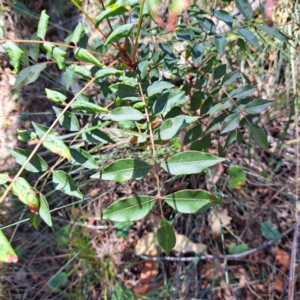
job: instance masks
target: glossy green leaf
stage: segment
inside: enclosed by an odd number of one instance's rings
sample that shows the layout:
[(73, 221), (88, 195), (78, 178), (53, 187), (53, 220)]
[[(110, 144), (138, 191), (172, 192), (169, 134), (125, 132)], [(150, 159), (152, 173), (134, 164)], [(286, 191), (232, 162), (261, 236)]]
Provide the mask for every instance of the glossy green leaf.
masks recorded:
[(45, 90), (46, 94), (46, 97), (51, 101), (58, 104), (62, 105), (65, 101), (68, 98), (65, 95), (59, 92), (52, 90), (46, 88)]
[(95, 160), (92, 155), (91, 155), (84, 150), (79, 148), (70, 148), (70, 150), (72, 157), (72, 164), (77, 165), (81, 165), (89, 169), (97, 169), (98, 167), (98, 166)]
[(24, 54), (24, 51), (23, 51), (11, 41), (9, 41), (2, 45), (3, 48), (7, 53), (9, 57), (14, 68), (13, 73), (17, 73), (19, 71), (22, 58)]
[(274, 101), (270, 100), (261, 99), (257, 99), (255, 100), (254, 100), (245, 105), (245, 107), (243, 108), (247, 113), (251, 114), (255, 114), (260, 113), (269, 107), (269, 106), (274, 104)]
[(39, 197), (40, 203), (40, 205), (39, 214), (41, 218), (48, 226), (52, 227), (52, 221), (50, 212), (48, 203), (44, 195), (42, 194), (41, 193)]
[(222, 10), (212, 10), (212, 15), (219, 20), (223, 21), (225, 23), (230, 27), (232, 27), (233, 23), (233, 19), (231, 15), (226, 11)]
[(133, 227), (134, 223), (135, 222), (129, 221), (127, 222), (114, 222), (114, 228), (116, 232), (117, 237), (119, 238), (123, 237), (122, 238), (126, 239), (128, 237), (129, 229)]
[[(53, 153), (66, 158), (71, 162), (72, 160), (71, 154), (68, 147), (65, 144), (58, 134), (52, 130), (51, 131), (46, 138), (46, 139), (42, 144), (44, 147)], [(46, 126), (32, 122), (36, 132), (40, 139), (42, 139), (48, 129)]]
[[(38, 62), (40, 51), (40, 44), (36, 43), (30, 43), (29, 45), (28, 56), (32, 58), (35, 62)], [(34, 34), (31, 36), (31, 40), (37, 40), (37, 36), (38, 35)]]
[(123, 71), (121, 70), (120, 70), (113, 68), (103, 68), (105, 69), (101, 69), (93, 76), (96, 77), (97, 79), (101, 79), (114, 75), (123, 75)]
[(177, 38), (182, 41), (193, 41), (195, 39), (194, 36), (193, 31), (189, 29), (179, 29), (175, 31)]
[(147, 88), (147, 93), (148, 97), (150, 97), (158, 93), (162, 93), (161, 92), (166, 89), (170, 89), (174, 87), (174, 85), (172, 83), (164, 81), (157, 81), (155, 82)]
[(104, 46), (105, 46), (113, 42), (118, 39), (122, 38), (127, 37), (129, 36), (134, 25), (135, 27), (136, 23), (130, 23), (128, 24), (120, 25), (112, 32), (110, 34), (107, 38), (104, 44)]
[(91, 178), (99, 178), (103, 180), (112, 180), (118, 182), (124, 182), (128, 180), (138, 180), (145, 177), (152, 167), (152, 166), (143, 161), (136, 159), (122, 159), (114, 162), (109, 165), (99, 172), (91, 176)]
[(74, 50), (74, 54), (77, 59), (83, 61), (91, 63), (101, 68), (105, 66), (94, 56), (88, 51), (86, 49), (80, 48), (78, 48)]
[(74, 31), (73, 32), (71, 37), (70, 42), (74, 43), (76, 46), (77, 44), (81, 38), (84, 32), (85, 31), (81, 21), (77, 24), (77, 25)]
[(223, 64), (215, 68), (214, 73), (213, 71), (213, 76), (214, 80), (217, 80), (221, 78), (226, 74), (227, 64)]
[(238, 189), (245, 183), (246, 179), (246, 174), (242, 168), (238, 166), (232, 166), (227, 170), (228, 174), (232, 177), (228, 180), (229, 187), (233, 189)]
[(4, 173), (1, 174), (0, 172), (0, 185), (2, 185), (6, 183), (9, 179), (9, 178), (8, 174)]
[(55, 190), (58, 190), (64, 192), (65, 194), (79, 198), (83, 199), (83, 196), (78, 187), (73, 180), (72, 177), (63, 171), (58, 170), (54, 170), (52, 174), (52, 182)]
[[(40, 155), (34, 154), (30, 161), (26, 164), (25, 169), (30, 172), (43, 172), (47, 170), (48, 166), (44, 159), (39, 156)], [(32, 151), (28, 150), (24, 150), (19, 148), (12, 148), (5, 146), (8, 151), (20, 165), (24, 165), (25, 162), (30, 155), (31, 155)]]
[(36, 139), (36, 137), (37, 137), (35, 132), (33, 132), (26, 130), (21, 130), (17, 129), (17, 136), (19, 141), (26, 143), (30, 141), (32, 141)]
[(95, 28), (99, 28), (98, 27), (101, 21), (110, 17), (111, 17), (123, 14), (123, 13), (127, 12), (127, 10), (125, 6), (120, 6), (116, 3), (108, 7), (97, 16), (95, 20)]
[(148, 60), (147, 60), (140, 62), (137, 67), (137, 74), (141, 80), (144, 80), (148, 74)]
[(268, 26), (259, 26), (257, 25), (256, 27), (261, 30), (265, 31), (266, 33), (275, 37), (282, 41), (282, 42), (286, 43), (290, 42), (289, 41), (284, 34), (281, 33), (277, 28), (273, 28)]
[(227, 41), (226, 37), (222, 36), (215, 36), (215, 45), (219, 54), (223, 55), (225, 53), (225, 49), (227, 42)]
[(235, 129), (239, 126), (240, 118), (240, 113), (238, 112), (230, 115), (225, 119), (222, 125), (221, 132), (219, 133), (223, 134), (226, 133)]
[(39, 209), (39, 201), (35, 192), (24, 178), (20, 177), (13, 183), (13, 184), (11, 189), (12, 193), (18, 197), (20, 201), (27, 205), (30, 211), (34, 213), (37, 213)]
[(211, 19), (204, 17), (196, 17), (196, 18), (199, 22), (199, 24), (204, 30), (208, 32), (215, 33), (216, 31), (216, 27), (214, 23)]
[(18, 261), (18, 257), (7, 239), (3, 233), (1, 229), (0, 231), (0, 260), (1, 262), (10, 263), (17, 263)]
[(228, 252), (231, 254), (238, 254), (243, 253), (249, 250), (249, 247), (247, 245), (243, 243), (243, 244), (238, 245), (235, 243), (230, 243), (228, 247)]
[(238, 33), (248, 42), (259, 49), (262, 50), (262, 48), (259, 43), (257, 38), (253, 32), (247, 29), (237, 29)]
[(21, 70), (18, 74), (15, 82), (13, 88), (14, 89), (18, 88), (23, 85), (27, 85), (32, 83), (36, 81), (39, 77), (42, 71), (47, 67), (47, 63), (42, 63), (38, 64), (24, 68), (22, 71)]
[(94, 103), (91, 103), (86, 101), (82, 101), (77, 99), (71, 106), (72, 109), (77, 110), (83, 110), (87, 112), (99, 113), (108, 112), (108, 109), (104, 107), (102, 107)]
[(257, 89), (257, 87), (255, 86), (246, 85), (238, 88), (234, 90), (229, 93), (230, 95), (231, 96), (238, 99), (242, 99), (246, 98), (250, 95), (254, 93)]
[(159, 96), (159, 97), (154, 103), (151, 109), (153, 115), (157, 115), (166, 113), (170, 111), (174, 106), (182, 104), (186, 102), (187, 100), (185, 97), (185, 93), (180, 91), (172, 90), (166, 92)]
[(206, 153), (195, 151), (188, 151), (176, 154), (160, 165), (164, 170), (173, 175), (196, 174), (201, 172), (205, 169), (216, 164), (225, 160), (224, 158), (217, 157), (213, 155)]
[(193, 62), (196, 67), (198, 67), (203, 57), (205, 51), (205, 47), (203, 45), (199, 44), (196, 44), (192, 46), (191, 45), (190, 49)]
[(239, 72), (237, 71), (233, 71), (228, 73), (223, 77), (222, 81), (222, 85), (224, 85), (224, 86), (232, 84), (239, 76)]
[(102, 219), (115, 221), (119, 222), (123, 222), (134, 221), (144, 218), (151, 210), (156, 202), (154, 198), (147, 196), (135, 196), (125, 199), (119, 200), (115, 202), (108, 207), (104, 210), (99, 218)]
[(98, 143), (103, 143), (105, 144), (109, 143), (114, 144), (115, 142), (105, 133), (97, 129), (94, 129), (94, 130), (87, 132), (86, 132), (82, 134), (82, 138), (85, 142)]
[(240, 12), (247, 20), (251, 20), (252, 18), (253, 11), (251, 6), (248, 2), (248, 0), (235, 0), (235, 3), (237, 8)]
[(267, 150), (269, 147), (267, 136), (261, 128), (260, 128), (254, 124), (250, 124), (250, 132), (255, 142), (264, 149)]
[(199, 118), (197, 117), (188, 116), (182, 115), (176, 116), (178, 117), (168, 119), (161, 125), (157, 133), (158, 134), (158, 138), (162, 140), (168, 140), (178, 135), (181, 131), (183, 129), (189, 126), (190, 123), (194, 122)]
[(206, 152), (209, 150), (211, 143), (211, 133), (207, 134), (199, 140), (196, 141), (191, 144), (190, 149), (190, 150)]
[[(79, 131), (80, 128), (78, 120), (76, 116), (72, 113), (66, 111), (63, 115), (59, 120), (59, 123), (66, 129), (70, 131)], [(58, 117), (63, 110), (59, 108), (53, 106), (53, 108), (57, 117)]]
[(66, 89), (69, 90), (69, 89), (74, 82), (75, 80), (75, 73), (72, 67), (73, 66), (69, 66), (68, 68), (67, 66), (65, 73), (64, 71), (63, 76), (64, 80)]
[(65, 61), (67, 53), (59, 48), (51, 44), (52, 43), (45, 42), (43, 45), (43, 46), (47, 52), (51, 55), (54, 61), (56, 62), (59, 69), (64, 72), (66, 71), (66, 68)]
[(198, 124), (187, 131), (184, 137), (183, 145), (186, 145), (196, 140), (201, 136), (202, 132), (202, 124)]
[(76, 65), (75, 64), (70, 66), (73, 71), (74, 72), (79, 75), (83, 77), (84, 78), (91, 78), (91, 74), (90, 70), (82, 66)]
[(174, 209), (182, 213), (189, 213), (189, 214), (202, 212), (218, 204), (222, 204), (223, 202), (214, 196), (207, 192), (203, 190), (183, 190), (178, 192), (168, 195), (164, 197), (165, 202)]
[(106, 118), (115, 121), (125, 121), (129, 120), (134, 121), (139, 121), (145, 119), (145, 116), (139, 111), (131, 107), (120, 107), (113, 110), (108, 114), (107, 113)]
[(109, 86), (109, 89), (115, 94), (123, 100), (130, 100), (135, 101), (140, 99), (139, 95), (136, 93), (134, 88), (133, 87), (126, 84), (121, 83), (117, 83)]
[(265, 238), (269, 240), (276, 240), (280, 238), (281, 236), (281, 235), (277, 228), (268, 222), (266, 221), (261, 223), (261, 231)]
[(172, 225), (164, 218), (163, 219), (162, 217), (160, 226), (157, 231), (157, 238), (160, 245), (163, 248), (167, 255), (168, 255), (171, 250), (175, 247), (176, 243), (176, 238), (174, 230)]
[(38, 22), (37, 36), (41, 38), (43, 41), (45, 38), (45, 37), (48, 27), (48, 25), (50, 17), (47, 15), (45, 10), (43, 10), (40, 16), (39, 23)]

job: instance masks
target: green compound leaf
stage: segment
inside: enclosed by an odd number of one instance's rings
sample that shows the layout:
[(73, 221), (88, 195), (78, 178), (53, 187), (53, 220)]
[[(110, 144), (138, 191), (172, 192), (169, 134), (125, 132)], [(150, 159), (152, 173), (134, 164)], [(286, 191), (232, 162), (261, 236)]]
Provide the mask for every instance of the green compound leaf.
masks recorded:
[(92, 155), (91, 155), (82, 149), (78, 148), (71, 148), (70, 150), (72, 157), (72, 164), (77, 165), (81, 165), (89, 169), (97, 169), (98, 167), (98, 166), (95, 160)]
[(238, 33), (248, 42), (259, 49), (262, 50), (262, 48), (259, 43), (257, 38), (253, 32), (247, 29), (237, 29)]
[(238, 254), (243, 253), (249, 250), (249, 247), (247, 245), (243, 243), (243, 244), (238, 245), (235, 243), (230, 243), (228, 247), (228, 252), (231, 254)]
[(73, 42), (76, 46), (77, 44), (81, 38), (84, 32), (85, 31), (81, 21), (77, 24), (77, 25), (75, 29), (72, 34), (70, 41), (71, 42)]
[(252, 114), (256, 114), (261, 112), (268, 108), (269, 106), (274, 104), (274, 101), (270, 100), (261, 99), (257, 99), (255, 100), (254, 100), (245, 105), (245, 107), (243, 108), (247, 113)]
[(130, 24), (126, 24), (119, 26), (112, 32), (110, 34), (107, 38), (104, 44), (104, 46), (105, 46), (111, 43), (116, 40), (121, 38), (128, 37), (130, 34), (133, 27), (134, 25), (135, 27), (136, 23), (128, 23)]
[(255, 142), (264, 149), (267, 150), (268, 150), (269, 146), (267, 136), (262, 129), (255, 125), (254, 124), (250, 124), (250, 132)]
[(167, 255), (168, 255), (171, 250), (175, 247), (176, 243), (176, 238), (175, 233), (173, 227), (166, 219), (162, 218), (161, 221), (161, 227), (158, 228), (157, 233), (157, 238), (160, 245), (163, 248)]
[[(79, 131), (80, 128), (78, 120), (76, 116), (72, 113), (66, 111), (63, 115), (59, 120), (59, 123), (66, 129), (70, 131)], [(53, 106), (52, 108), (53, 108), (57, 117), (60, 115), (63, 110), (59, 108)]]
[(280, 238), (281, 236), (280, 232), (278, 231), (276, 227), (272, 226), (269, 222), (266, 221), (261, 223), (261, 231), (265, 238), (269, 240), (276, 240)]
[(95, 113), (100, 112), (98, 113), (108, 112), (108, 109), (100, 106), (94, 103), (91, 103), (86, 101), (76, 100), (71, 106), (72, 109), (77, 110), (83, 110), (87, 112), (91, 112)]
[[(42, 144), (44, 147), (53, 153), (66, 158), (71, 162), (72, 160), (71, 154), (68, 147), (65, 144), (57, 133), (52, 130), (51, 131), (46, 138), (46, 139)], [(42, 139), (48, 129), (46, 126), (32, 122), (36, 132), (40, 139)]]
[(230, 92), (229, 95), (238, 99), (243, 99), (247, 97), (253, 93), (257, 90), (257, 87), (255, 86), (246, 85), (238, 88)]
[(248, 2), (248, 0), (235, 0), (236, 6), (241, 13), (247, 20), (251, 20), (252, 19), (252, 15), (253, 13), (251, 5)]
[(131, 107), (120, 107), (113, 110), (108, 114), (105, 117), (108, 119), (115, 121), (129, 121), (127, 120), (134, 121), (139, 121), (145, 119), (145, 116), (139, 111)]
[(82, 61), (89, 62), (101, 68), (105, 66), (103, 64), (99, 62), (99, 60), (88, 51), (86, 49), (80, 48), (78, 48), (74, 50), (74, 54), (77, 59)]
[(156, 202), (154, 198), (147, 196), (134, 196), (126, 199), (119, 200), (115, 202), (104, 210), (99, 218), (100, 219), (110, 220), (119, 222), (123, 222), (134, 221), (144, 218), (151, 210)]
[(121, 83), (117, 83), (109, 86), (109, 89), (115, 94), (123, 100), (128, 100), (135, 101), (140, 99), (139, 95), (135, 92), (135, 90), (132, 86), (125, 84)]
[(48, 203), (44, 195), (42, 194), (40, 194), (39, 198), (40, 202), (40, 205), (39, 214), (42, 220), (50, 227), (52, 227), (52, 221), (50, 212)]
[(198, 118), (199, 117), (185, 116), (181, 115), (174, 118), (168, 119), (161, 126), (158, 131), (158, 138), (162, 140), (168, 140), (178, 135), (181, 131), (183, 129), (189, 126), (190, 123), (195, 122)]
[(165, 202), (174, 209), (182, 213), (187, 213), (191, 214), (205, 211), (215, 205), (224, 203), (222, 201), (209, 193), (203, 190), (184, 190), (168, 195), (164, 197)]
[(20, 201), (27, 205), (30, 211), (34, 213), (38, 213), (39, 207), (39, 201), (34, 190), (33, 190), (29, 184), (24, 178), (20, 177), (13, 183), (11, 192), (18, 197)]
[(45, 37), (48, 27), (48, 25), (50, 17), (47, 15), (45, 10), (43, 10), (40, 17), (38, 25), (37, 33), (37, 37), (40, 37), (43, 41), (45, 38)]
[(182, 104), (186, 102), (187, 100), (185, 97), (185, 93), (183, 92), (172, 90), (173, 91), (168, 91), (162, 94), (154, 103), (151, 109), (153, 115), (155, 116), (159, 114), (163, 114), (169, 112), (174, 106)]
[(83, 196), (79, 189), (73, 180), (70, 175), (66, 174), (64, 171), (56, 170), (52, 172), (52, 182), (55, 190), (58, 190), (63, 192), (71, 196), (73, 196), (81, 199), (84, 197)]
[(222, 21), (228, 25), (230, 27), (232, 27), (233, 23), (233, 19), (231, 15), (226, 11), (222, 10), (212, 10), (212, 15), (217, 18), (217, 19)]
[(17, 263), (18, 259), (18, 257), (7, 239), (3, 233), (1, 229), (0, 231), (0, 260), (1, 262), (10, 263)]
[(45, 90), (46, 94), (46, 97), (51, 101), (57, 104), (58, 104), (62, 105), (65, 101), (68, 98), (65, 95), (59, 92), (52, 90), (46, 88)]
[(91, 178), (99, 178), (103, 180), (112, 180), (118, 182), (124, 182), (128, 180), (138, 180), (145, 177), (152, 167), (152, 166), (143, 161), (136, 159), (122, 159), (114, 162), (109, 165), (99, 172), (91, 176)]
[(93, 76), (96, 77), (97, 79), (101, 79), (114, 75), (123, 75), (123, 71), (121, 70), (120, 70), (113, 68), (105, 68), (100, 70)]
[(2, 185), (6, 183), (9, 179), (9, 178), (8, 174), (4, 173), (5, 174), (0, 174), (0, 185)]
[(64, 72), (66, 71), (66, 68), (65, 61), (67, 53), (59, 48), (57, 47), (56, 47), (50, 43), (45, 42), (43, 45), (43, 46), (45, 49), (52, 57), (57, 64), (59, 69)]
[(174, 87), (174, 85), (172, 83), (164, 81), (157, 81), (155, 82), (147, 88), (147, 93), (148, 97), (150, 97), (158, 93), (162, 93), (161, 92), (166, 89), (170, 89)]
[[(40, 155), (35, 154), (34, 155), (25, 167), (26, 170), (30, 172), (43, 172), (47, 170), (48, 166), (44, 159), (39, 156)], [(30, 155), (31, 155), (32, 151), (28, 150), (24, 150), (19, 148), (12, 148), (5, 146), (8, 151), (20, 165), (24, 165), (25, 162)]]
[(216, 157), (216, 156), (198, 151), (188, 151), (176, 154), (160, 165), (164, 170), (173, 175), (194, 174), (200, 173), (205, 169), (216, 164), (225, 160), (224, 158)]
[(222, 125), (221, 132), (219, 133), (223, 134), (226, 133), (235, 129), (239, 126), (240, 118), (240, 113), (238, 112), (230, 115), (225, 119)]
[(16, 46), (13, 42), (9, 41), (2, 45), (2, 46), (7, 53), (9, 57), (14, 68), (15, 69), (11, 72), (13, 73), (17, 73), (19, 71), (22, 58), (24, 54), (24, 52), (17, 46)]
[(16, 80), (14, 84), (13, 89), (19, 88), (22, 85), (27, 85), (36, 81), (40, 75), (41, 72), (47, 67), (47, 63), (41, 63), (35, 65), (24, 68), (23, 70), (18, 73)]
[(219, 54), (223, 55), (225, 53), (225, 49), (227, 42), (227, 41), (226, 37), (222, 36), (215, 36), (215, 45)]
[(264, 31), (268, 34), (273, 36), (277, 38), (283, 42), (288, 43), (289, 41), (286, 37), (286, 36), (281, 33), (277, 28), (273, 28), (268, 26), (255, 26), (259, 29)]

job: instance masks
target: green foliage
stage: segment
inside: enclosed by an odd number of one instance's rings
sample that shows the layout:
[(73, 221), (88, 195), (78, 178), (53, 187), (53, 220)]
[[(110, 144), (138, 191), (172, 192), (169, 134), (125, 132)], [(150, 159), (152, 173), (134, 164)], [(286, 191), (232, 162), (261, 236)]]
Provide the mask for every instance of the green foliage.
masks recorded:
[[(153, 28), (148, 25), (158, 21), (153, 8), (158, 2), (152, 1), (121, 0), (108, 2), (92, 24), (98, 29), (102, 22), (111, 25), (104, 27), (100, 44), (92, 50), (83, 42), (85, 30), (80, 21), (65, 44), (47, 41), (49, 17), (43, 10), (38, 23), (36, 36), (40, 38), (43, 47), (39, 47), (35, 40), (30, 43), (29, 47), (19, 46), (12, 40), (3, 39), (3, 48), (10, 59), (14, 72), (18, 73), (14, 89), (35, 81), (46, 68), (54, 62), (63, 74), (67, 94), (55, 90), (45, 89), (47, 99), (62, 107), (53, 107), (57, 119), (48, 127), (32, 122), (35, 133), (28, 130), (18, 130), (18, 138), (21, 142), (36, 145), (33, 150), (8, 149), (12, 156), (22, 167), (13, 180), (6, 174), (1, 174), (0, 181), (6, 188), (3, 199), (10, 191), (29, 207), (31, 223), (37, 227), (42, 219), (48, 226), (52, 226), (50, 210), (41, 188), (33, 189), (32, 184), (19, 175), (24, 169), (29, 172), (44, 172), (47, 183), (51, 183), (55, 190), (80, 199), (85, 198), (80, 189), (77, 173), (84, 168), (97, 173), (89, 176), (88, 180), (110, 180), (123, 183), (132, 180), (139, 180), (151, 176), (156, 178), (157, 195), (133, 195), (116, 201), (103, 210), (98, 218), (120, 222), (132, 222), (145, 217), (157, 203), (161, 216), (161, 226), (157, 231), (158, 241), (167, 254), (176, 244), (174, 229), (165, 217), (162, 202), (181, 213), (200, 213), (223, 203), (217, 197), (203, 190), (181, 190), (169, 195), (161, 195), (160, 181), (168, 174), (178, 176), (202, 173), (208, 168), (224, 161), (229, 146), (236, 142), (240, 145), (244, 140), (239, 128), (246, 127), (249, 134), (260, 147), (268, 149), (267, 135), (255, 122), (258, 116), (272, 104), (271, 100), (257, 98), (257, 87), (243, 83), (246, 77), (229, 58), (224, 64), (224, 56), (228, 58), (237, 45), (242, 52), (260, 49), (265, 40), (260, 38), (264, 33), (287, 44), (288, 38), (280, 30), (263, 25), (252, 24), (252, 9), (247, 0), (235, 0), (236, 7), (247, 20), (247, 28), (236, 27), (234, 18), (225, 10), (204, 11), (196, 3), (186, 8), (185, 17), (190, 23), (178, 23), (173, 32), (168, 32), (157, 22)], [(77, 75), (86, 83), (84, 90), (93, 85), (101, 90), (101, 100), (110, 100), (106, 106), (81, 92), (73, 94), (70, 89)], [(232, 178), (228, 181), (231, 188), (239, 188), (246, 179), (243, 170), (232, 167), (228, 171)], [(49, 169), (47, 163), (36, 153), (41, 145), (51, 152), (62, 157)], [(121, 155), (105, 163), (101, 155), (108, 146), (116, 148)], [(231, 28), (235, 28), (233, 35), (229, 33), (219, 34), (212, 17), (224, 22)], [(262, 224), (262, 232), (269, 239), (279, 236), (268, 224)], [(67, 281), (66, 274), (60, 273), (59, 277), (51, 279), (49, 286), (53, 288)], [(209, 154), (212, 136), (217, 136), (219, 157)], [(6, 252), (0, 258), (4, 261), (15, 261), (6, 255), (16, 256), (4, 241)], [(229, 249), (230, 253), (239, 253), (245, 250), (244, 246), (232, 245)], [(144, 40), (159, 35), (159, 41), (151, 45)], [(122, 24), (116, 25), (109, 22), (121, 15)], [(40, 50), (49, 61), (35, 64), (40, 59)], [(77, 62), (65, 61), (73, 52)], [(58, 130), (58, 123), (61, 129), (73, 133), (64, 135)], [(136, 150), (146, 150), (142, 160)], [(27, 65), (20, 71), (24, 57)], [(82, 1), (72, 1), (77, 8)], [(174, 2), (176, 7), (181, 10), (180, 2)], [(130, 21), (133, 17), (139, 16), (137, 22)], [(106, 67), (108, 57), (111, 65)], [(181, 51), (175, 45), (180, 43)], [(35, 63), (29, 62), (28, 55)], [(69, 136), (75, 137), (71, 142)]]

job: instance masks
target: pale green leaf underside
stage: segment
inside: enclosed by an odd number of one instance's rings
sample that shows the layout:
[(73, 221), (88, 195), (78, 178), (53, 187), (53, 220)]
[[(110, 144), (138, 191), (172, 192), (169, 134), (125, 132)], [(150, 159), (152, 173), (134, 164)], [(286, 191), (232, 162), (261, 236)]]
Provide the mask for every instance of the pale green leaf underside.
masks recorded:
[(40, 202), (40, 205), (39, 214), (41, 218), (48, 226), (52, 227), (52, 221), (50, 212), (48, 203), (44, 195), (42, 194), (41, 193), (39, 198)]
[(173, 175), (194, 174), (202, 172), (205, 169), (216, 164), (225, 160), (224, 158), (217, 157), (210, 154), (197, 151), (187, 151), (185, 152), (179, 153), (173, 156), (166, 161), (162, 163), (161, 167), (169, 173)]
[(102, 219), (115, 221), (120, 222), (135, 221), (144, 218), (150, 211), (153, 207), (155, 203), (155, 199), (151, 197), (147, 196), (136, 196), (125, 199), (119, 200), (115, 202), (104, 210), (99, 218)]
[(197, 213), (202, 212), (213, 206), (217, 204), (222, 204), (223, 202), (211, 194), (203, 190), (184, 190), (168, 195), (164, 197), (165, 202), (174, 209), (182, 213)]

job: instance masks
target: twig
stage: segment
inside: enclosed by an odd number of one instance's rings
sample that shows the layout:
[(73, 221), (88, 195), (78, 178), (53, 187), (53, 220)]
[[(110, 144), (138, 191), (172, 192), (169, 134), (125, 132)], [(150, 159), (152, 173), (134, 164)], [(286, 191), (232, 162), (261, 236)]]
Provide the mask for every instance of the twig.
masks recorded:
[(295, 226), (282, 233), (278, 239), (269, 241), (266, 243), (258, 247), (238, 254), (218, 255), (206, 255), (190, 257), (167, 257), (169, 256), (163, 257), (150, 257), (143, 255), (139, 256), (144, 260), (153, 261), (170, 261), (189, 262), (198, 259), (198, 260), (215, 259), (215, 258), (220, 259), (232, 259), (241, 258), (257, 252), (266, 248), (272, 245), (278, 241), (280, 239), (284, 237), (293, 231), (294, 229), (297, 230)]

